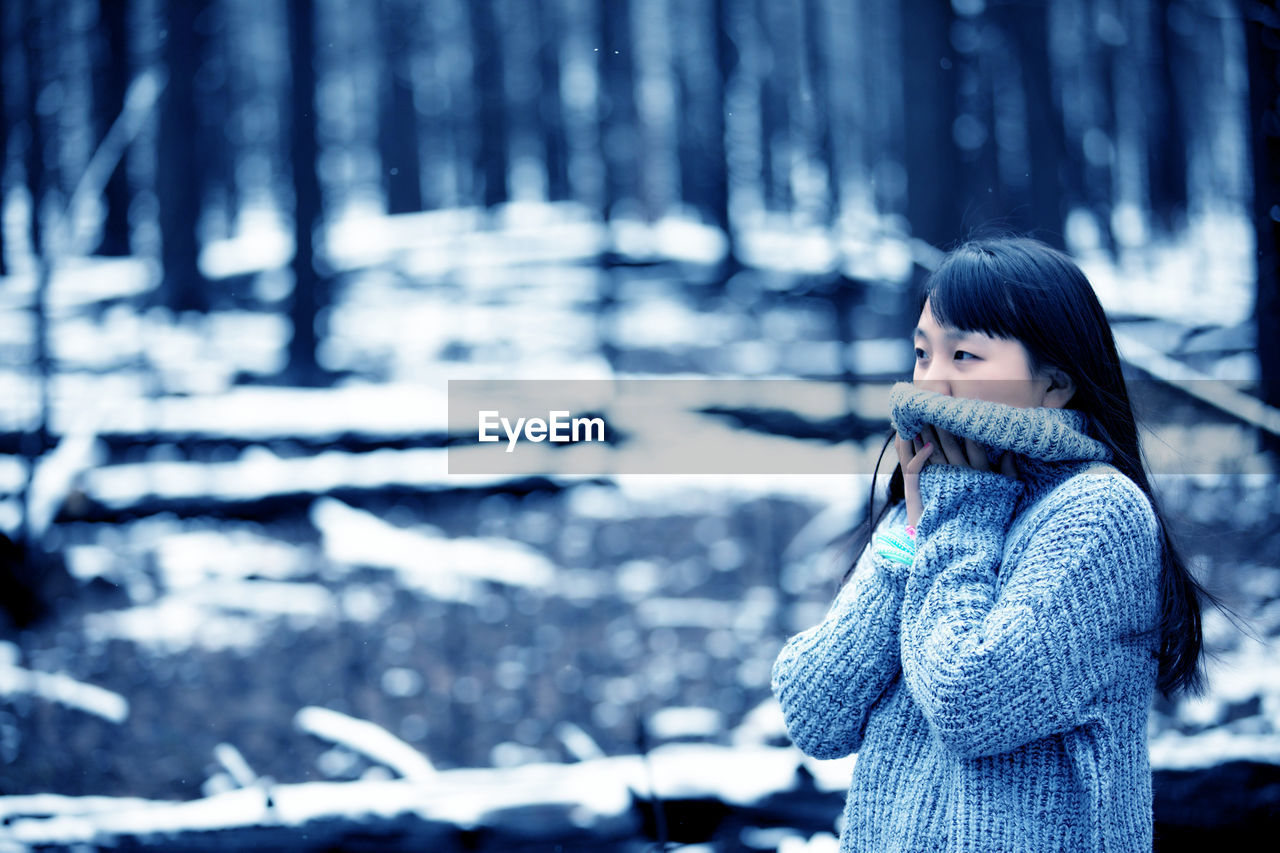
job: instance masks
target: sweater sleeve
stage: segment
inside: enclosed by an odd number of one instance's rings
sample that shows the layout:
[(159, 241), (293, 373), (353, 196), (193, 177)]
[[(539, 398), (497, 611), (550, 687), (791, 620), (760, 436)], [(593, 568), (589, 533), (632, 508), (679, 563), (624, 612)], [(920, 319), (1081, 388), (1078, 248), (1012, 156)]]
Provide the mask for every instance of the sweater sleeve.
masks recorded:
[[(1045, 517), (1015, 565), (1000, 567), (1006, 529), (1022, 484), (992, 472), (979, 472), (965, 466), (926, 466), (921, 476), (923, 511), (917, 530), (920, 543), (906, 588), (900, 639), (904, 680), (942, 745), (962, 758), (998, 754), (1083, 724), (1099, 692), (1119, 677), (1135, 647), (1120, 635), (1148, 627), (1157, 577), (1159, 546), (1155, 516), (1140, 491), (1112, 476), (1077, 476), (1053, 498)], [(997, 570), (1009, 573), (998, 595), (995, 588)]]
[[(800, 751), (819, 759), (840, 758), (859, 749), (871, 709), (900, 670), (899, 629), (903, 591), (908, 567), (878, 552), (872, 539), (861, 554), (851, 578), (840, 590), (822, 622), (786, 641), (772, 669), (772, 690), (780, 704), (789, 736)], [(892, 510), (877, 528), (877, 533), (901, 522), (905, 515), (901, 506)]]

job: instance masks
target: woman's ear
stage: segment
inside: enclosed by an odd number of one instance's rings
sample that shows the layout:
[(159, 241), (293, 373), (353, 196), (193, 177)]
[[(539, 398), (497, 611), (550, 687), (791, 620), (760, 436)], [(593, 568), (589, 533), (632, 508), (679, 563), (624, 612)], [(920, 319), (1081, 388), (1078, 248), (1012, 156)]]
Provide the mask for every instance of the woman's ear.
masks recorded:
[(1045, 375), (1049, 382), (1041, 406), (1051, 408), (1064, 408), (1075, 393), (1076, 387), (1074, 379), (1062, 369), (1050, 367), (1046, 370)]

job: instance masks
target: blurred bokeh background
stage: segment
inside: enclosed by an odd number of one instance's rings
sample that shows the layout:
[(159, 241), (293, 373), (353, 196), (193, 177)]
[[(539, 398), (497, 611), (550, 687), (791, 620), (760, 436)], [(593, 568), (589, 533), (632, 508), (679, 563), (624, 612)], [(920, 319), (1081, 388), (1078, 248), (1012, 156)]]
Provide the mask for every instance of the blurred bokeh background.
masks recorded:
[[(843, 543), (864, 512), (872, 477), (449, 477), (446, 381), (459, 378), (802, 377), (856, 386), (910, 377), (913, 287), (948, 247), (973, 234), (1027, 232), (1073, 254), (1112, 317), (1128, 374), (1147, 389), (1144, 426), (1248, 458), (1248, 468), (1155, 478), (1197, 574), (1248, 621), (1244, 628), (1209, 610), (1210, 696), (1152, 708), (1158, 850), (1242, 838), (1280, 822), (1280, 550), (1276, 442), (1279, 432), (1280, 14), (1258, 0), (9, 0), (0, 10), (0, 805), (0, 848), (345, 849), (833, 849), (851, 761), (815, 762), (788, 746), (768, 682), (782, 640), (821, 619), (850, 556)], [(784, 441), (881, 442), (888, 412), (851, 410), (841, 419), (739, 417)]]

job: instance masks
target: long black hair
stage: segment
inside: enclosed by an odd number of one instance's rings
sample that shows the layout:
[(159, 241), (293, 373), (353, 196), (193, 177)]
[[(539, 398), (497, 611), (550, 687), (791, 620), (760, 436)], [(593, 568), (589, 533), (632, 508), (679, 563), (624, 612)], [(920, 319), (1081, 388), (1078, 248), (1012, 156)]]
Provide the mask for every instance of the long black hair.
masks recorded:
[[(1110, 323), (1085, 275), (1069, 257), (1038, 240), (1024, 237), (1003, 237), (968, 241), (951, 251), (923, 282), (917, 295), (917, 317), (928, 299), (932, 316), (941, 325), (1023, 343), (1034, 375), (1054, 367), (1072, 376), (1077, 387), (1067, 406), (1085, 412), (1096, 438), (1112, 449), (1112, 464), (1138, 485), (1147, 496), (1159, 521), (1163, 546), (1160, 579), (1160, 613), (1157, 687), (1167, 700), (1182, 692), (1202, 696), (1207, 685), (1201, 662), (1203, 652), (1201, 610), (1207, 602), (1229, 612), (1222, 602), (1208, 591), (1192, 575), (1171, 533), (1141, 460), (1137, 427)], [(905, 497), (901, 465), (896, 465), (885, 493), (887, 501), (873, 520), (874, 486), (880, 470), (878, 459), (865, 524), (854, 534), (854, 565), (886, 511)], [(880, 453), (882, 459), (894, 436), (891, 430)], [(846, 583), (853, 571), (852, 563), (840, 584)]]

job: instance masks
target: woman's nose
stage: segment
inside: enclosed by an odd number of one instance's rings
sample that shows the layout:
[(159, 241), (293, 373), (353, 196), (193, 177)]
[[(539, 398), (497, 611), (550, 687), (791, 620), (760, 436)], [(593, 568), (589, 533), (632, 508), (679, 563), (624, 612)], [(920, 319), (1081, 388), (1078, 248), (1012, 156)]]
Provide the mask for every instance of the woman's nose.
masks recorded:
[(932, 368), (914, 380), (916, 386), (948, 396), (953, 396), (950, 377), (946, 376), (939, 370), (934, 370)]

